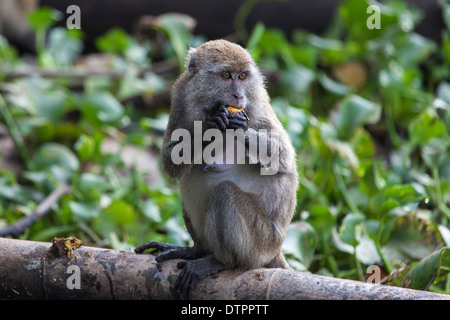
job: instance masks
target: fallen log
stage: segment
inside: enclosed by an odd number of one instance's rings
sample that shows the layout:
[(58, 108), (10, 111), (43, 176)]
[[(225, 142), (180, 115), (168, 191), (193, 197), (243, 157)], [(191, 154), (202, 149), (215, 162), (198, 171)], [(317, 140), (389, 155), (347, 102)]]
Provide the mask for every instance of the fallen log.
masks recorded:
[[(179, 271), (176, 267), (176, 260), (166, 261), (160, 265), (154, 264), (154, 256), (85, 246), (80, 246), (80, 242), (77, 238), (57, 239), (50, 243), (0, 238), (0, 299), (159, 299), (179, 299), (173, 287)], [(211, 299), (234, 300), (249, 299), (266, 300), (321, 299), (331, 300), (348, 299), (386, 300), (395, 299), (450, 299), (450, 295), (408, 289), (314, 275), (309, 273), (278, 269), (257, 269), (253, 270), (228, 270), (202, 280), (190, 295), (195, 299)]]

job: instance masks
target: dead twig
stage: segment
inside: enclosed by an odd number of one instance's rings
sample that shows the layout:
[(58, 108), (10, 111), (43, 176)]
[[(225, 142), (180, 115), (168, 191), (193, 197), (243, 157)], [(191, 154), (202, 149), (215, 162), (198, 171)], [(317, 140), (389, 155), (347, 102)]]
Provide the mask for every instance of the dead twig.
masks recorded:
[(8, 236), (17, 237), (23, 234), (27, 228), (43, 217), (60, 198), (71, 191), (70, 187), (66, 185), (62, 185), (45, 198), (42, 203), (39, 204), (32, 214), (21, 219), (12, 225), (4, 228), (0, 230), (0, 237), (4, 237)]

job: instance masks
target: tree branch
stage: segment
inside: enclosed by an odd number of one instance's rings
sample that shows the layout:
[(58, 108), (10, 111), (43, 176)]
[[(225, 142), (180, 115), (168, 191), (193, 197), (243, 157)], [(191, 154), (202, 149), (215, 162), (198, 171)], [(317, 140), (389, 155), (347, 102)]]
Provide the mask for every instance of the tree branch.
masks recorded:
[(45, 215), (51, 208), (54, 204), (58, 202), (61, 197), (71, 191), (70, 187), (66, 185), (62, 185), (55, 190), (43, 200), (43, 202), (38, 205), (31, 215), (25, 217), (19, 220), (12, 225), (4, 228), (0, 230), (0, 237), (10, 236), (17, 237), (23, 234), (27, 228), (28, 228)]
[[(83, 246), (79, 247), (73, 239), (61, 239), (62, 242), (54, 241), (53, 248), (51, 243), (38, 242), (0, 238), (0, 298), (15, 299), (177, 299), (178, 295), (173, 288), (178, 272), (175, 260), (163, 262), (161, 272), (154, 262), (154, 256)], [(306, 273), (280, 269), (256, 269), (247, 271), (241, 270), (230, 270), (222, 272), (213, 277), (204, 278), (193, 291), (191, 296), (195, 299), (258, 299), (262, 300), (293, 299), (450, 299), (450, 295), (437, 294), (435, 293), (333, 278)], [(66, 246), (67, 250), (54, 250), (57, 245)]]

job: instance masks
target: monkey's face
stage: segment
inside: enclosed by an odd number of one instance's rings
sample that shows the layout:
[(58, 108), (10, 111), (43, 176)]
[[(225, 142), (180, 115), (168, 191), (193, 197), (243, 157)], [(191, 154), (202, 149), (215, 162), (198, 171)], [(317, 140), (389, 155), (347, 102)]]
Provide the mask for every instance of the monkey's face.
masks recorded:
[(221, 105), (230, 106), (240, 109), (246, 109), (251, 106), (257, 97), (259, 88), (264, 88), (262, 77), (255, 63), (249, 53), (240, 46), (222, 40), (209, 42), (195, 49), (191, 49), (188, 54), (187, 61), (187, 65), (191, 79), (192, 88), (190, 91), (196, 94), (195, 102), (202, 104), (206, 109), (207, 113), (212, 110)]
[(244, 67), (239, 69), (229, 65), (220, 64), (216, 64), (205, 70), (198, 73), (196, 81), (196, 88), (202, 88), (201, 93), (204, 101), (210, 110), (214, 109), (220, 105), (231, 106), (240, 109), (247, 109), (254, 101), (255, 90), (252, 88), (259, 87), (255, 84), (258, 80), (256, 76), (259, 72), (253, 65), (249, 64)]

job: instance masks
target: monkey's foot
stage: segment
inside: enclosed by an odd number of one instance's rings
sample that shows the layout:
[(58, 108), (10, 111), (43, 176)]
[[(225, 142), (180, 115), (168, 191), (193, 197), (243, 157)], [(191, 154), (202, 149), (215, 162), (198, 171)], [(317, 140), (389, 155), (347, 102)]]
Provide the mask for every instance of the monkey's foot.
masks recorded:
[(177, 267), (182, 270), (179, 275), (175, 284), (175, 288), (180, 294), (182, 299), (186, 300), (190, 298), (190, 294), (191, 290), (195, 287), (200, 280), (206, 277), (217, 273), (227, 268), (225, 266), (214, 259), (213, 256), (207, 256), (205, 257), (194, 260), (186, 261), (188, 260), (180, 261), (177, 265)]
[(186, 260), (195, 259), (204, 256), (196, 247), (180, 247), (175, 245), (153, 241), (150, 241), (139, 246), (135, 249), (135, 253), (141, 254), (145, 251), (149, 249), (153, 249), (149, 253), (154, 255), (157, 254), (156, 259), (157, 262), (162, 262), (166, 260), (175, 259), (188, 259)]

